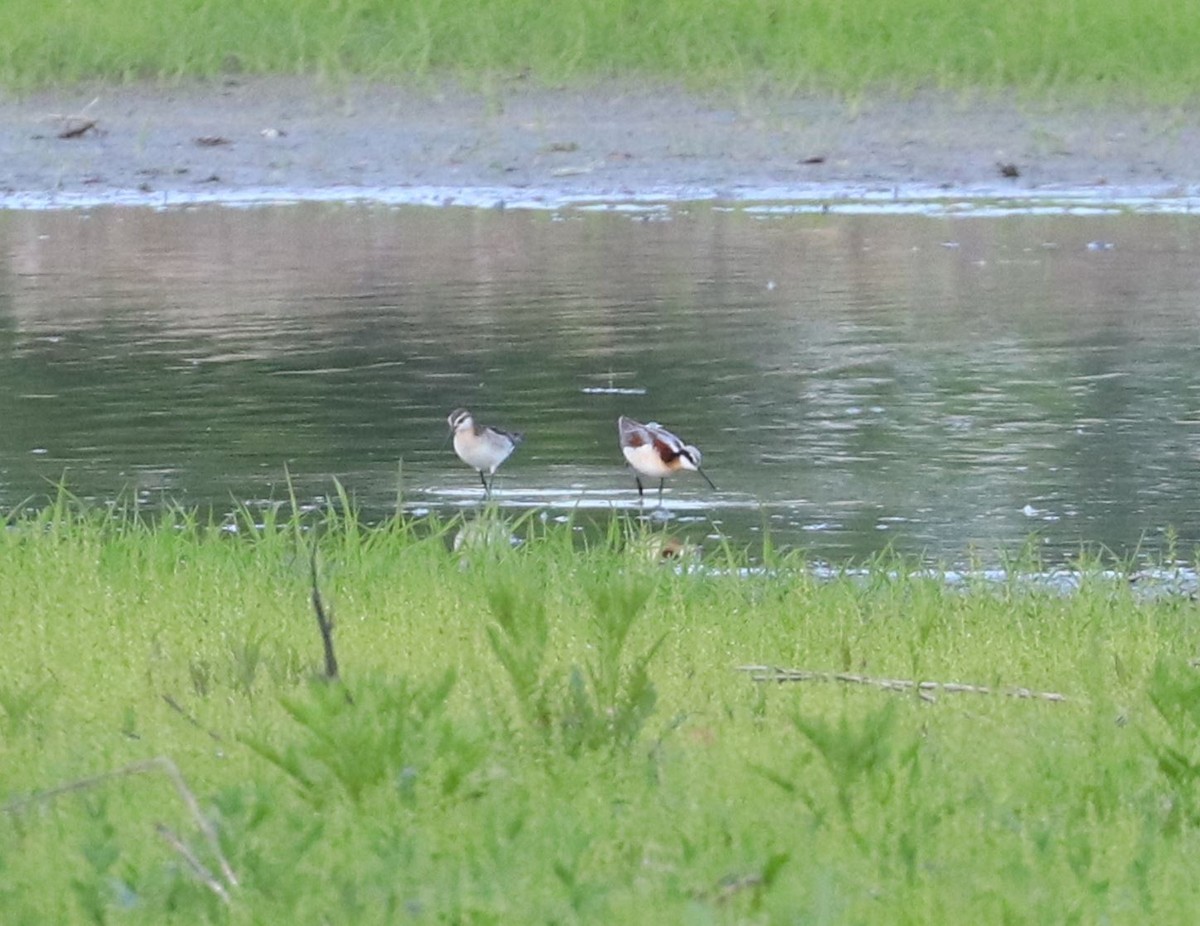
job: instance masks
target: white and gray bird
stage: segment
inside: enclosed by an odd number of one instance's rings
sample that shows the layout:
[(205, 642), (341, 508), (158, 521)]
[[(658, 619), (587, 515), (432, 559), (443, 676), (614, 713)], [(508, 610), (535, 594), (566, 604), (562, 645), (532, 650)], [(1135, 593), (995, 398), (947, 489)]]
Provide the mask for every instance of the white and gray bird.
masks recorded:
[(460, 408), (453, 411), (447, 418), (452, 433), (454, 449), (459, 458), (479, 472), (486, 498), (490, 496), (497, 468), (509, 457), (523, 439), (523, 434), (476, 424), (470, 410)]

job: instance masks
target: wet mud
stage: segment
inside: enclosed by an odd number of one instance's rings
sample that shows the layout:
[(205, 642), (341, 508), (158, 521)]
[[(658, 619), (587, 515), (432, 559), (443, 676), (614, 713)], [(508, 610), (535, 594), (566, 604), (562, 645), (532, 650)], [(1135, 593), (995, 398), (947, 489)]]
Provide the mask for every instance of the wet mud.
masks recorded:
[(90, 85), (0, 99), (0, 207), (29, 208), (124, 202), (152, 204), (287, 199), (371, 199), (486, 204), (584, 199), (803, 199), (907, 196), (1129, 199), (1140, 197), (1189, 205), (1200, 193), (1200, 110), (1100, 108), (933, 93), (852, 101), (820, 96), (724, 97), (691, 93), (673, 87), (604, 83), (581, 89), (546, 89), (511, 80), (486, 93), (454, 88), (416, 89), (368, 83), (332, 84), (301, 78), (235, 78), (170, 86)]

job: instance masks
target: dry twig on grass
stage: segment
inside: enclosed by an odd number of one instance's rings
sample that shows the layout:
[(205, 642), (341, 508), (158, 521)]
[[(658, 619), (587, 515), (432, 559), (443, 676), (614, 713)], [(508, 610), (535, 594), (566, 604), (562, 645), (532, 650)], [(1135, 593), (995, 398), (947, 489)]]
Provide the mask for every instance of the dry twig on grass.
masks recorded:
[(161, 696), (164, 702), (173, 710), (181, 716), (193, 726), (204, 732), (216, 742), (223, 742), (223, 738), (216, 732), (203, 726), (198, 719), (186, 710), (173, 696), (168, 693), (162, 693)]
[(188, 868), (196, 878), (213, 892), (226, 905), (231, 905), (231, 899), (229, 893), (202, 862), (185, 842), (166, 825), (160, 822), (155, 824), (156, 832), (181, 856)]
[(80, 779), (9, 802), (0, 809), (5, 814), (14, 814), (29, 806), (51, 801), (68, 794), (92, 789), (117, 779), (158, 772), (165, 774), (174, 786), (216, 859), (225, 883), (221, 884), (198, 859), (194, 852), (176, 835), (162, 824), (156, 824), (156, 830), (184, 859), (195, 874), (227, 904), (231, 903), (228, 889), (237, 888), (239, 882), (221, 848), (216, 829), (204, 815), (194, 794), (188, 786), (176, 764), (167, 756), (158, 756), (111, 771)]
[(879, 678), (845, 672), (828, 672), (797, 669), (784, 669), (763, 665), (742, 665), (737, 670), (749, 673), (753, 681), (778, 683), (812, 681), (837, 682), (870, 686), (893, 691), (914, 691), (925, 700), (934, 700), (933, 693), (969, 693), (995, 695), (1015, 698), (1062, 702), (1069, 700), (1066, 695), (1021, 687), (1001, 689), (963, 683)]
[(325, 677), (332, 681), (340, 680), (339, 669), (333, 642), (333, 622), (324, 605), (318, 582), (317, 555), (315, 544), (310, 553), (311, 599), (323, 644), (325, 671)]

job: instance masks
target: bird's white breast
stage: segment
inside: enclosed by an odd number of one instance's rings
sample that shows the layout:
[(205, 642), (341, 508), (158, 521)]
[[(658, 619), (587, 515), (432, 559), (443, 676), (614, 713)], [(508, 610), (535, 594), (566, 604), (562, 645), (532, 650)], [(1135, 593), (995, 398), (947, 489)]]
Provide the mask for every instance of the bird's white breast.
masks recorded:
[(648, 442), (638, 447), (623, 446), (622, 451), (629, 465), (636, 471), (642, 475), (653, 478), (664, 478), (672, 474), (674, 470), (663, 462), (657, 450), (652, 442)]
[(510, 455), (514, 446), (509, 440), (486, 431), (479, 436), (467, 430), (456, 432), (453, 443), (455, 451), (464, 462), (476, 469), (492, 472)]

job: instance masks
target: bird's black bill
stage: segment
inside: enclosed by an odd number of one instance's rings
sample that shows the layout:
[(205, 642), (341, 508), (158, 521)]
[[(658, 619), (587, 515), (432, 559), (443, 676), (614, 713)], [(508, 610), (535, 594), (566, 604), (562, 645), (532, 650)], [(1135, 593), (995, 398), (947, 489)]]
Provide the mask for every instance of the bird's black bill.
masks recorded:
[(697, 472), (704, 478), (711, 488), (715, 491), (717, 490), (715, 484), (711, 480), (702, 470), (697, 467)]

